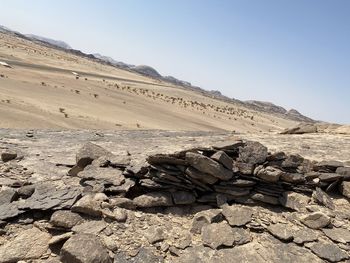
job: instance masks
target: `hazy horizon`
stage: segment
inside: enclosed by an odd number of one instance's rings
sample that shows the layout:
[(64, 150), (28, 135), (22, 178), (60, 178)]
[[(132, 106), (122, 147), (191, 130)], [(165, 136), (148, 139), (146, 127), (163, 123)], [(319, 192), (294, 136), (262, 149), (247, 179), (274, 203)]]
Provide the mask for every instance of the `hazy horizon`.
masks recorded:
[(342, 1), (333, 2), (312, 0), (307, 2), (301, 1), (286, 2), (270, 1), (259, 2), (223, 1), (219, 3), (212, 1), (178, 1), (174, 2), (150, 1), (71, 1), (47, 2), (42, 0), (32, 1), (16, 0), (2, 4), (0, 24), (25, 34), (33, 34), (66, 42), (75, 49), (79, 49), (87, 53), (99, 53), (129, 64), (145, 64), (155, 68), (161, 75), (171, 75), (208, 90), (218, 90), (227, 96), (243, 100), (253, 100), (268, 101), (288, 109), (293, 108), (305, 115), (318, 120), (350, 124), (350, 108), (347, 104), (350, 97), (350, 89), (345, 85), (349, 83), (350, 49), (349, 41), (350, 21), (347, 12), (350, 6), (350, 2)]

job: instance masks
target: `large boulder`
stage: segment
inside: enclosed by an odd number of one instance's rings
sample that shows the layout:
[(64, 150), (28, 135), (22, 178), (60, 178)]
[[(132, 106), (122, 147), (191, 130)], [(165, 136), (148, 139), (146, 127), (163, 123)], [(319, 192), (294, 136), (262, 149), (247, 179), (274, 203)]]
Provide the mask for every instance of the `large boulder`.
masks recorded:
[(109, 255), (107, 250), (102, 244), (98, 237), (94, 235), (90, 234), (78, 234), (72, 236), (69, 240), (65, 242), (61, 250), (60, 255), (60, 260), (64, 263), (111, 263), (113, 262)]

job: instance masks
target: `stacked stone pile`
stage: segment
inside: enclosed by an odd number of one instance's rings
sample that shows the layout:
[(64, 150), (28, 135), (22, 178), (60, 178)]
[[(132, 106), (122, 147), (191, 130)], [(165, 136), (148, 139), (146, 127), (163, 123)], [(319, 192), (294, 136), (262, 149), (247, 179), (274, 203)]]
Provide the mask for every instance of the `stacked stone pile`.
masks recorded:
[(350, 168), (337, 161), (312, 162), (298, 155), (288, 155), (282, 152), (270, 153), (265, 146), (257, 142), (241, 140), (205, 148), (195, 148), (171, 154), (158, 154), (150, 156), (145, 160), (134, 160), (129, 156), (117, 156), (93, 143), (86, 143), (76, 155), (76, 165), (70, 165), (68, 173), (59, 180), (39, 180), (17, 162), (21, 156), (12, 151), (1, 153), (0, 178), (0, 263), (16, 262), (22, 260), (29, 262), (50, 262), (59, 263), (92, 262), (240, 262), (245, 261), (274, 262), (340, 262), (349, 259), (350, 243), (349, 207), (347, 199), (341, 197), (339, 202), (329, 196), (342, 195), (350, 199)]

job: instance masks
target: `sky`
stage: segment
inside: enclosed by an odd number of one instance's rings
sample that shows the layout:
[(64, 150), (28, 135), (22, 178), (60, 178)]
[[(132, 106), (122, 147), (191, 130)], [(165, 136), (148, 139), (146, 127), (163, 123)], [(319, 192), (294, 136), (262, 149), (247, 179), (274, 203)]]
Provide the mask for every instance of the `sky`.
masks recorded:
[(350, 124), (350, 1), (346, 0), (175, 0), (51, 0), (12, 0), (1, 1), (0, 16), (0, 24), (23, 33), (30, 33), (64, 41), (74, 48), (87, 53), (100, 53), (129, 64), (152, 66), (163, 75), (171, 75), (208, 90), (218, 90), (228, 97), (244, 100), (256, 100), (269, 101), (289, 109), (294, 108), (306, 115), (318, 120), (340, 123)]

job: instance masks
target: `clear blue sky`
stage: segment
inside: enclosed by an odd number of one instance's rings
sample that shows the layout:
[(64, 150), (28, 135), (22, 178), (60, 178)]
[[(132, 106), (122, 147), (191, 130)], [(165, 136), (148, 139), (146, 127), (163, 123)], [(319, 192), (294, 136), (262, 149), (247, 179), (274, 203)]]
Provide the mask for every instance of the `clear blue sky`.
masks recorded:
[(172, 75), (207, 89), (219, 90), (227, 96), (245, 100), (254, 99), (274, 102), (287, 108), (294, 108), (315, 119), (350, 124), (350, 0), (211, 0), (126, 0), (122, 1), (110, 0), (58, 0), (54, 1), (40, 0), (12, 0), (1, 2), (0, 13), (0, 24), (25, 33), (31, 33), (65, 41), (73, 47), (89, 53), (99, 53), (110, 56), (117, 60), (133, 64), (145, 64), (155, 67), (162, 75)]

